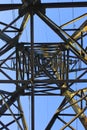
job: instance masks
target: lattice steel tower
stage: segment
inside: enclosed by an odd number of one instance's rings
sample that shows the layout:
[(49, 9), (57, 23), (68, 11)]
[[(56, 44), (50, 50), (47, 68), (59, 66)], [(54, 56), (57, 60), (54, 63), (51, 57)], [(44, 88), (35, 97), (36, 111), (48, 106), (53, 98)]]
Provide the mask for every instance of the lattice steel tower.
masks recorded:
[[(0, 130), (9, 130), (13, 129), (26, 130), (68, 130), (87, 129), (87, 66), (87, 19), (87, 2), (72, 2), (74, 1), (66, 2), (68, 1), (62, 2), (55, 1), (37, 0), (18, 0), (13, 3), (8, 1), (5, 2), (0, 2)], [(54, 103), (53, 100), (48, 108), (49, 114), (55, 104), (55, 99), (59, 102), (55, 105), (58, 106), (48, 122), (45, 123), (44, 128), (40, 127), (37, 127), (37, 122), (42, 122), (43, 124), (46, 119), (42, 119), (45, 112), (45, 108), (46, 102), (44, 102), (43, 112), (40, 119), (36, 116), (40, 111), (39, 107), (37, 101), (37, 96), (39, 100), (42, 97), (49, 97), (50, 101), (54, 97)], [(28, 114), (29, 108), (30, 103), (30, 111)], [(59, 22), (60, 18), (61, 20), (60, 24)], [(46, 38), (44, 41), (44, 35)], [(58, 16), (58, 11), (60, 12)], [(37, 111), (35, 110), (37, 107)], [(41, 123), (38, 124), (41, 125)]]

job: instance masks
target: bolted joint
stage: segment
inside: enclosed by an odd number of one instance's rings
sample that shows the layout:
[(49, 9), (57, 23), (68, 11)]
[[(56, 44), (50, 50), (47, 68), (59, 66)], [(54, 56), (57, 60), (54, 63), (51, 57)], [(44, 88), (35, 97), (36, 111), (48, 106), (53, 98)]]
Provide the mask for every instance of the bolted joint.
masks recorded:
[(24, 2), (24, 3), (20, 9), (19, 10), (19, 14), (21, 18), (23, 16), (27, 13), (31, 14), (31, 12), (35, 13), (36, 10), (38, 10), (42, 12), (44, 15), (45, 13), (45, 9), (43, 8), (41, 8), (41, 0), (33, 0), (35, 1), (30, 0), (29, 2)]
[(27, 12), (28, 14), (28, 3), (25, 4), (24, 3), (20, 9), (19, 8), (19, 13), (20, 17), (24, 16)]

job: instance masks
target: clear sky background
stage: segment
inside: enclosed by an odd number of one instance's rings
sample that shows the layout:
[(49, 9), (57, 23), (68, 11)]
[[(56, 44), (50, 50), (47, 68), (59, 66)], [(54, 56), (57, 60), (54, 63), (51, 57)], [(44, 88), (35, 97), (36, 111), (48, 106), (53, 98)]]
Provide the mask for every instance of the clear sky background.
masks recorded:
[[(51, 118), (55, 112), (57, 108), (61, 102), (63, 98), (64, 97), (56, 96), (42, 96), (42, 97), (37, 96), (36, 98), (35, 96), (35, 130), (44, 130), (47, 125), (49, 122)], [(85, 13), (87, 13), (87, 8), (81, 9), (83, 8), (70, 8), (68, 9), (47, 9), (46, 14), (47, 16), (53, 20), (56, 24), (60, 26), (65, 23)], [(45, 24), (40, 18), (35, 15), (35, 24), (35, 35), (34, 42), (58, 42), (62, 40)], [(29, 129), (30, 130), (31, 124), (30, 118), (32, 117), (30, 116), (31, 110), (31, 98), (29, 97), (21, 97), (21, 100), (24, 112)], [(3, 17), (4, 14), (5, 16), (5, 12), (0, 12), (0, 21), (4, 21), (8, 22), (14, 18), (18, 15), (18, 11), (16, 10), (14, 11), (7, 11), (6, 14), (8, 15)], [(30, 42), (30, 21), (29, 21), (23, 33), (23, 34), (20, 39), (20, 42), (24, 41), (25, 42)], [(73, 2), (82, 1), (80, 0), (44, 0), (40, 0), (43, 2)], [(78, 28), (81, 24), (81, 23), (87, 19), (87, 17), (83, 19), (85, 20), (80, 20), (80, 21), (68, 26), (67, 28)], [(14, 85), (11, 85), (10, 89), (8, 83), (6, 87), (5, 86), (1, 84), (0, 87), (1, 90), (13, 91), (14, 89)], [(3, 3), (21, 3), (21, 0), (5, 0), (7, 1), (0, 0), (0, 4)], [(75, 126), (76, 130), (84, 130), (83, 125), (79, 126), (79, 122), (78, 120), (72, 124)], [(63, 127), (63, 124), (57, 121), (56, 122), (53, 127), (52, 130), (59, 130), (59, 127)], [(13, 76), (12, 77), (15, 79), (15, 72), (12, 72), (8, 71), (8, 74)], [(22, 19), (22, 17), (19, 21), (19, 25), (17, 22), (16, 26), (19, 27)], [(17, 130), (18, 130), (17, 126), (14, 125), (14, 129), (13, 127), (10, 129)], [(1, 74), (0, 73), (0, 78), (3, 79), (7, 78), (5, 77)], [(14, 38), (15, 34), (11, 34), (9, 32), (9, 36), (12, 35)], [(74, 79), (76, 75), (76, 73), (75, 72), (73, 75)], [(0, 44), (4, 44), (3, 43), (2, 39)], [(1, 29), (4, 27), (0, 26), (0, 30)], [(65, 130), (69, 130), (68, 128)], [(77, 86), (76, 83), (75, 86)], [(87, 0), (83, 0), (85, 1)], [(64, 116), (63, 118), (65, 118)], [(4, 56), (5, 58), (5, 55)], [(67, 119), (68, 121), (68, 118)]]

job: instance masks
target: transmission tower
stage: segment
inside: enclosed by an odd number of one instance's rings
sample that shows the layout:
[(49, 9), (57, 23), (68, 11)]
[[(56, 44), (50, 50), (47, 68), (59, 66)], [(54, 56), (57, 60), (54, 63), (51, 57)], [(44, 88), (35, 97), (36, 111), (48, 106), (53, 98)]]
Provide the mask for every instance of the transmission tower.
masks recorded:
[[(37, 130), (35, 123), (37, 119), (35, 117), (35, 109), (37, 104), (35, 98), (39, 96), (39, 98), (48, 96), (49, 97), (56, 97), (58, 101), (58, 106), (55, 111), (51, 118), (47, 123), (42, 130), (73, 130), (77, 130), (81, 125), (81, 129), (87, 129), (87, 68), (87, 45), (86, 41), (87, 31), (87, 12), (85, 11), (87, 7), (87, 2), (57, 2), (59, 1), (53, 2), (44, 2), (40, 0), (21, 0), (15, 3), (0, 3), (0, 18), (1, 16), (0, 23), (0, 130), (10, 130), (14, 128), (22, 130)], [(39, 42), (39, 40), (35, 41), (35, 35), (39, 33), (37, 27), (37, 31), (35, 31), (36, 25), (35, 20), (37, 17), (39, 21), (40, 19), (40, 24), (45, 25), (54, 33), (56, 38), (52, 37), (53, 39), (51, 42), (48, 38), (44, 43), (43, 37), (41, 33), (39, 37), (42, 37), (43, 42)], [(70, 18), (69, 20), (63, 21), (63, 24), (59, 25), (57, 21), (53, 17), (58, 13), (58, 9), (60, 9), (60, 18), (61, 17), (69, 17), (70, 12), (68, 12), (66, 16), (66, 9), (67, 10), (73, 9), (79, 9), (79, 13), (76, 17)], [(31, 103), (30, 104), (30, 117), (27, 113), (28, 120), (30, 123), (26, 121), (25, 108), (28, 112), (29, 108), (27, 104)], [(28, 31), (28, 36), (29, 40), (25, 42), (25, 33), (26, 33), (25, 29), (29, 30)], [(11, 14), (14, 10), (16, 14), (14, 20)], [(50, 35), (50, 32), (46, 31), (46, 35)], [(61, 13), (65, 9), (65, 14), (61, 14)], [(84, 10), (84, 14), (83, 12), (80, 13), (81, 10)], [(51, 106), (55, 105), (53, 101)], [(26, 100), (26, 96), (28, 99), (30, 100)], [(44, 107), (43, 112), (44, 114)]]

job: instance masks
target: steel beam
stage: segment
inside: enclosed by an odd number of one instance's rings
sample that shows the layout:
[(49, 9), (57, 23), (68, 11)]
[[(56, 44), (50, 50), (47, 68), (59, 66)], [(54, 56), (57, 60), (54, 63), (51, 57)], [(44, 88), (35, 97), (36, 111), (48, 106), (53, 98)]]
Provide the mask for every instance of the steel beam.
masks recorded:
[(30, 30), (31, 36), (30, 34), (31, 38), (31, 58), (30, 56), (31, 60), (31, 129), (34, 130), (35, 128), (35, 113), (34, 115), (35, 111), (34, 110), (35, 106), (34, 93), (34, 21), (33, 10), (31, 10), (31, 15), (30, 13), (31, 17), (30, 22), (30, 28), (31, 26)]
[(22, 7), (22, 4), (0, 4), (0, 11), (4, 11), (9, 10), (18, 9)]
[(9, 42), (12, 38), (7, 35), (4, 33), (0, 32), (0, 39), (5, 40), (3, 41)]
[(9, 130), (6, 125), (2, 124), (4, 123), (0, 121), (0, 124), (7, 130)]
[(56, 2), (54, 3), (41, 3), (39, 6), (39, 7), (44, 8), (69, 8), (76, 7), (74, 8), (79, 7), (87, 7), (87, 2)]

